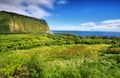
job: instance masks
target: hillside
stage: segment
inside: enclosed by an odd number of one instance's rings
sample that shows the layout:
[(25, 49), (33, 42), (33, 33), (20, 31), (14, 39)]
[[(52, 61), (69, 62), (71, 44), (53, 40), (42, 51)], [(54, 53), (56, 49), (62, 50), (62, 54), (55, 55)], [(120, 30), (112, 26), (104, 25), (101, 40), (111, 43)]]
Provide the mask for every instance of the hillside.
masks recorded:
[(35, 18), (22, 15), (14, 13), (2, 11), (0, 13), (0, 33), (49, 33), (50, 31), (49, 27), (46, 21), (42, 19), (39, 19)]

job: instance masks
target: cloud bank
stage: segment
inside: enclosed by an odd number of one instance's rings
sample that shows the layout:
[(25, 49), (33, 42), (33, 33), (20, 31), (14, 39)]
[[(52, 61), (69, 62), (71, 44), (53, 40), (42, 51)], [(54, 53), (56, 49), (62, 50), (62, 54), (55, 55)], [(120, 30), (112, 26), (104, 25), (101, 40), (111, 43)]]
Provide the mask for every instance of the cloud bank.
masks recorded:
[(71, 30), (75, 31), (73, 30), (82, 31), (113, 31), (120, 32), (120, 19), (115, 19), (113, 20), (107, 20), (99, 22), (91, 22), (83, 23), (79, 25), (73, 26), (75, 25), (70, 25), (60, 26), (52, 28), (50, 29), (55, 30), (69, 30), (67, 31)]
[(6, 11), (13, 12), (29, 16), (39, 18), (48, 17), (46, 16), (51, 16), (52, 14), (47, 11), (46, 10), (45, 8), (52, 9), (56, 8), (55, 7), (55, 4), (59, 4), (60, 5), (65, 4), (68, 2), (65, 0), (0, 0), (0, 11), (4, 11), (2, 10)]

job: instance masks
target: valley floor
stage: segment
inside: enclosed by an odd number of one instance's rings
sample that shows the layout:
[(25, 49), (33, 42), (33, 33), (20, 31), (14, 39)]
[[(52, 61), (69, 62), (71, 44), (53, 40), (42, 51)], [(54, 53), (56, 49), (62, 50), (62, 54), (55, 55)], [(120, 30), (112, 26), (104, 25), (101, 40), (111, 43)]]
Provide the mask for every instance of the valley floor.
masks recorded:
[[(31, 35), (17, 34), (15, 34), (11, 35), (1, 35), (1, 39), (0, 58), (0, 78), (119, 78), (120, 76), (120, 54), (115, 54), (107, 53), (108, 48), (112, 45), (110, 44), (73, 44), (75, 43), (67, 44), (62, 44), (64, 45), (58, 44), (51, 45), (51, 43), (44, 43), (54, 39), (45, 35), (39, 36), (38, 34), (37, 36)], [(5, 39), (8, 38), (10, 39)]]

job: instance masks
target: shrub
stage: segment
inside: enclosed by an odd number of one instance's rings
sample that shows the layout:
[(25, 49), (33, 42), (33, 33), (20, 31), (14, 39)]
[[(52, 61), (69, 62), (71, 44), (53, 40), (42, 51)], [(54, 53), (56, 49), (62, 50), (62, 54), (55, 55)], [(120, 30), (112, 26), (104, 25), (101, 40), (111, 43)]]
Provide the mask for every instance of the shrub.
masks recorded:
[[(4, 57), (3, 58), (1, 64), (2, 62), (2, 68), (0, 70), (0, 75), (4, 76), (2, 77), (5, 78), (46, 78), (47, 75), (46, 70), (46, 64), (45, 66), (44, 62), (40, 61), (42, 60), (37, 58), (39, 58), (37, 54), (33, 54), (32, 56), (28, 57), (23, 57), (14, 53), (12, 54), (8, 54), (8, 56)], [(2, 72), (3, 70), (3, 74)]]
[(117, 48), (108, 48), (108, 49), (107, 53), (116, 54), (120, 54), (120, 47), (115, 47)]

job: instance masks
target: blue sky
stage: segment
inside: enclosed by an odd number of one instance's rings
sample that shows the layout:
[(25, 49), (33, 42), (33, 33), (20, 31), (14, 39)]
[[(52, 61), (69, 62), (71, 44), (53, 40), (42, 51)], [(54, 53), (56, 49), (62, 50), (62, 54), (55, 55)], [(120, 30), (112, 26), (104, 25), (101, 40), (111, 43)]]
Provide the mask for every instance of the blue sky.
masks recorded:
[[(57, 9), (52, 12), (55, 13), (54, 16), (49, 17), (51, 18), (47, 18), (48, 21), (51, 26), (51, 29), (56, 30), (78, 30), (85, 31), (83, 30), (88, 31), (120, 31), (120, 23), (119, 26), (115, 27), (109, 26), (105, 24), (101, 24), (101, 22), (106, 21), (111, 21), (112, 24), (114, 20), (114, 22), (115, 24), (117, 20), (118, 22), (120, 18), (120, 1), (118, 0), (68, 0), (67, 4), (62, 6), (62, 7), (55, 8)], [(96, 27), (97, 25), (98, 27), (98, 28)], [(109, 22), (108, 24), (110, 24)], [(83, 25), (84, 24), (86, 25)], [(92, 26), (94, 27), (91, 27)]]
[[(58, 21), (69, 23), (74, 23), (72, 24), (76, 23), (75, 24), (79, 22), (82, 23), (82, 22), (97, 21), (95, 22), (100, 21), (108, 19), (115, 19), (120, 18), (120, 1), (118, 0), (114, 1), (116, 0), (66, 0), (68, 1), (65, 6), (64, 4), (62, 7), (57, 7), (55, 10), (51, 11), (51, 12), (55, 15), (49, 18), (50, 19), (55, 19), (56, 22), (60, 22)], [(59, 16), (54, 16), (57, 15)]]
[(42, 18), (46, 20), (48, 20), (47, 21), (49, 25), (51, 30), (69, 30), (86, 31), (115, 31), (120, 32), (120, 0), (0, 0), (0, 10), (4, 10), (12, 12), (14, 12), (22, 14), (29, 16), (38, 18)]

